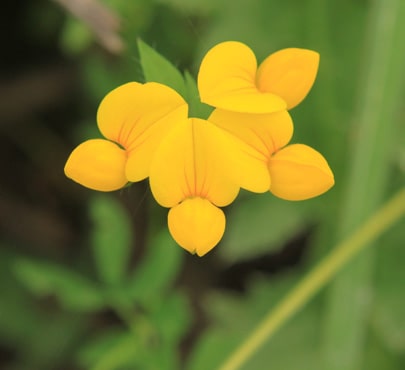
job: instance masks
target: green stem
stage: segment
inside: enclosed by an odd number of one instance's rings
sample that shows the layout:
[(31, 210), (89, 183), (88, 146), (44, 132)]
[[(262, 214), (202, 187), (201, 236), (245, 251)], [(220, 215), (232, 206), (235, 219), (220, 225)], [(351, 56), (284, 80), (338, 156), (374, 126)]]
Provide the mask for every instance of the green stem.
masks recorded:
[(377, 212), (361, 227), (348, 238), (336, 246), (329, 255), (324, 258), (305, 278), (301, 280), (295, 288), (273, 309), (267, 314), (263, 320), (239, 348), (237, 348), (220, 368), (220, 370), (232, 370), (239, 369), (258, 349), (267, 340), (295, 313), (299, 310), (323, 287), (333, 278), (342, 267), (371, 242), (376, 240), (379, 236), (402, 217), (405, 213), (405, 188), (403, 188)]

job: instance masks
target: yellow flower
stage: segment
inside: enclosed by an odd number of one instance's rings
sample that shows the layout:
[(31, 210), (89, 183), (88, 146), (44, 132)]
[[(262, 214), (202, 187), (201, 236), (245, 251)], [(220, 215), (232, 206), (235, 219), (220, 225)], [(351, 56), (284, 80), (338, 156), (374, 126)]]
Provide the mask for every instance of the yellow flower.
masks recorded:
[(198, 86), (202, 102), (215, 107), (237, 112), (254, 113), (270, 113), (292, 108), (299, 104), (307, 95), (313, 84), (318, 70), (319, 56), (317, 52), (305, 49), (293, 48), (283, 49), (272, 54), (265, 59), (258, 68), (256, 59), (251, 49), (241, 42), (229, 41), (218, 44), (209, 51), (202, 60), (198, 76)]
[(302, 200), (322, 194), (334, 185), (333, 174), (322, 155), (310, 147), (300, 144), (288, 145), (293, 133), (293, 124), (287, 110), (298, 104), (310, 90), (317, 72), (319, 57), (314, 51), (299, 49), (285, 49), (271, 55), (257, 68), (255, 56), (246, 45), (236, 42), (225, 42), (211, 49), (205, 57), (199, 70), (198, 83), (201, 100), (217, 108), (208, 119), (188, 118), (188, 105), (180, 95), (167, 86), (157, 83), (127, 83), (110, 92), (100, 104), (97, 115), (98, 126), (105, 139), (94, 139), (86, 141), (73, 150), (65, 166), (65, 172), (68, 177), (86, 187), (101, 191), (118, 190), (127, 184), (149, 178), (152, 193), (159, 204), (170, 209), (168, 215), (168, 228), (178, 244), (190, 252), (202, 256), (216, 246), (224, 234), (226, 221), (221, 207), (229, 205), (237, 196), (240, 188), (257, 193), (270, 191), (277, 196), (289, 200)]
[(255, 153), (254, 157), (261, 167), (257, 175), (269, 174), (270, 180), (269, 190), (275, 195), (286, 200), (303, 200), (317, 196), (327, 191), (334, 185), (334, 176), (327, 162), (321, 154), (309, 146), (301, 144), (287, 145), (292, 138), (293, 130), (293, 124), (290, 116), (287, 111), (283, 111), (267, 114), (260, 114), (240, 113), (217, 109), (211, 115), (208, 120), (248, 145)]
[(261, 164), (254, 157), (254, 152), (246, 145), (209, 122), (198, 118), (191, 118), (186, 121), (179, 122), (162, 141), (151, 164), (150, 177), (150, 185), (153, 194), (158, 203), (165, 207), (171, 208), (168, 215), (168, 223), (170, 232), (178, 244), (190, 252), (202, 256), (212, 249), (221, 239), (225, 229), (225, 217), (223, 212), (219, 207), (228, 205), (235, 199), (241, 186), (249, 190), (257, 192), (263, 192), (267, 190), (269, 185), (269, 175), (260, 171)]
[(64, 169), (66, 176), (86, 187), (100, 191), (112, 191), (122, 188), (128, 182), (136, 182), (148, 177), (150, 164), (154, 153), (161, 140), (177, 121), (187, 119), (188, 106), (181, 96), (167, 86), (156, 83), (141, 84), (136, 82), (132, 82), (123, 85), (110, 92), (102, 101), (99, 107), (97, 115), (98, 126), (105, 139), (94, 139), (86, 141), (75, 148), (69, 157)]

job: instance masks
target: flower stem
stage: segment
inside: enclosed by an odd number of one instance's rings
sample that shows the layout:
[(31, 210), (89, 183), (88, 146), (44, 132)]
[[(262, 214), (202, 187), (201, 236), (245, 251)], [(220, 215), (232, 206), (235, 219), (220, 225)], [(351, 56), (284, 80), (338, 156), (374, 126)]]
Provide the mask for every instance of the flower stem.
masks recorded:
[(347, 239), (340, 243), (303, 279), (298, 284), (276, 307), (269, 312), (258, 326), (224, 363), (219, 369), (222, 370), (235, 370), (240, 368), (259, 348), (267, 340), (294, 314), (302, 308), (311, 298), (333, 278), (342, 267), (371, 242), (375, 240), (405, 214), (405, 187), (395, 195)]

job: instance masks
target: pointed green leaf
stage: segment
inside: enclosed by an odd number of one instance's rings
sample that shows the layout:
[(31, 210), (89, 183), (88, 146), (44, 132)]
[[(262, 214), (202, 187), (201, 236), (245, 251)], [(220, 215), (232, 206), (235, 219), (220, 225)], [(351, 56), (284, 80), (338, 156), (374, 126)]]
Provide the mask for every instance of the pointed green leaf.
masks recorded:
[(198, 89), (197, 84), (193, 76), (186, 70), (185, 75), (186, 99), (189, 104), (189, 113), (190, 117), (195, 117), (205, 119), (207, 119), (211, 112), (212, 112), (213, 108), (201, 102)]
[(156, 82), (164, 84), (172, 88), (185, 98), (186, 98), (186, 89), (184, 80), (182, 75), (177, 68), (155, 50), (138, 38), (138, 48), (140, 56), (140, 61), (146, 82)]

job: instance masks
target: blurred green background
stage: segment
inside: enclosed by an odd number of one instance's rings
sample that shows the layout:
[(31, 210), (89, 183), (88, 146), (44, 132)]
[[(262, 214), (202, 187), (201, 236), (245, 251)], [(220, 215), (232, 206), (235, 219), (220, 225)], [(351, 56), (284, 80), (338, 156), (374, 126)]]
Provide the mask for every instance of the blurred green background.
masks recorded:
[[(1, 7), (0, 135), (0, 368), (7, 370), (94, 370), (217, 369), (267, 312), (337, 242), (349, 235), (380, 205), (405, 183), (405, 2), (401, 0), (70, 0), (17, 0)], [(166, 229), (166, 210), (155, 204), (145, 181), (111, 194), (101, 194), (85, 189), (65, 178), (63, 166), (72, 149), (84, 139), (99, 136), (95, 122), (97, 106), (105, 94), (124, 82), (144, 80), (136, 43), (139, 37), (179, 68), (195, 76), (202, 57), (209, 48), (224, 40), (239, 40), (251, 46), (260, 62), (273, 51), (287, 47), (302, 47), (318, 51), (322, 58), (315, 86), (302, 104), (291, 112), (295, 125), (294, 142), (302, 142), (318, 149), (327, 159), (335, 174), (336, 186), (323, 196), (303, 202), (285, 202), (268, 194), (252, 195), (242, 191), (235, 203), (226, 208), (227, 230), (221, 243), (204, 258), (189, 255), (173, 242)], [(405, 366), (405, 222), (404, 218), (350, 264), (329, 285), (256, 353), (242, 369), (325, 370), (403, 370)]]

